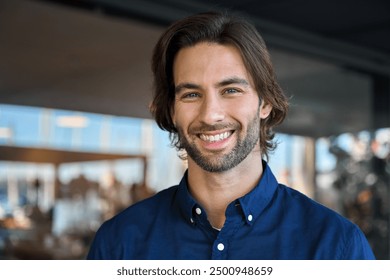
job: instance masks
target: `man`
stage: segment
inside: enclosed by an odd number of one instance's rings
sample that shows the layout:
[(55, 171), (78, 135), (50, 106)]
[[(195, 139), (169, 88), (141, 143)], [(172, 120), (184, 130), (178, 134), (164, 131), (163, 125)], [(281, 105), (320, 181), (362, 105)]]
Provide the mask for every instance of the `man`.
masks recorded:
[(102, 225), (97, 233), (87, 259), (373, 259), (374, 256), (366, 239), (358, 227), (339, 215), (292, 189), (278, 184), (266, 162), (268, 151), (274, 148), (272, 128), (283, 121), (287, 112), (288, 102), (276, 81), (269, 55), (264, 42), (253, 26), (241, 19), (218, 13), (204, 13), (183, 19), (170, 26), (157, 43), (154, 51), (152, 65), (155, 82), (155, 91), (151, 109), (159, 126), (171, 133), (172, 141), (179, 150), (185, 150), (188, 162), (188, 169), (179, 185), (164, 190), (152, 197), (130, 207)]

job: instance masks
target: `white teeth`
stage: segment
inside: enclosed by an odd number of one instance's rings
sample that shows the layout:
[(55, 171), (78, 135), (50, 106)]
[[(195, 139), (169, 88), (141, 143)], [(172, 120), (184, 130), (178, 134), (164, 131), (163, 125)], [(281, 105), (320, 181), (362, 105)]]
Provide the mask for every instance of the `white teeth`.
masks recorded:
[(215, 142), (223, 140), (227, 138), (231, 135), (231, 132), (225, 132), (215, 135), (210, 135), (200, 134), (200, 138), (204, 141), (211, 142)]

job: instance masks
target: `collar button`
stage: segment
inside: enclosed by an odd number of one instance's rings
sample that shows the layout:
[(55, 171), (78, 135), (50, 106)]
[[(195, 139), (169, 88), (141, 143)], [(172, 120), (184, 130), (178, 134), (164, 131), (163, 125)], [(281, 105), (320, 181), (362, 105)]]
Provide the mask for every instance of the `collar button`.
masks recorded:
[(201, 215), (202, 211), (198, 206), (195, 210), (196, 214)]

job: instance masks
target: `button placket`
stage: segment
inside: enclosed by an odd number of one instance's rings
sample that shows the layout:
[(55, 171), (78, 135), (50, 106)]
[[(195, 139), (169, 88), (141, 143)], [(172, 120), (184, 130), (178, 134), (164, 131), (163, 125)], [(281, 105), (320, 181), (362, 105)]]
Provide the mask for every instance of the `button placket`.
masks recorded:
[(219, 238), (216, 240), (215, 241), (213, 246), (212, 259), (219, 260), (227, 259), (228, 242), (229, 241), (224, 238)]

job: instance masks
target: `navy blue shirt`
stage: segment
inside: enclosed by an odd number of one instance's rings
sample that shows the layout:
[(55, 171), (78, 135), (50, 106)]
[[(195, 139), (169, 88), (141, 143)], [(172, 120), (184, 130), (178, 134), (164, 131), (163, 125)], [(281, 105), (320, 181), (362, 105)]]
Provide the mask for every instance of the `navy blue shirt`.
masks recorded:
[(225, 224), (220, 231), (213, 228), (208, 221), (206, 212), (189, 193), (187, 183), (187, 174), (185, 174), (179, 185), (166, 189), (147, 199), (133, 205), (104, 223), (97, 232), (88, 254), (87, 259), (211, 259), (301, 259), (374, 259), (374, 255), (365, 237), (359, 228), (344, 217), (312, 200), (299, 192), (278, 183), (267, 164), (264, 161), (264, 172), (258, 185), (249, 193), (233, 202), (227, 207)]

